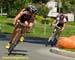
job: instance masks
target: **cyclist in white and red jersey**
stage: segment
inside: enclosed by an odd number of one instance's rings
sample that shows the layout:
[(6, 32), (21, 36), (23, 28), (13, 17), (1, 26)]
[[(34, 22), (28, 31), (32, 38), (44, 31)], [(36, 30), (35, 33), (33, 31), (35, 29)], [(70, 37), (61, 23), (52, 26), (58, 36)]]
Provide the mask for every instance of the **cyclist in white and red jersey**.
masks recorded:
[[(59, 31), (60, 32), (61, 32), (64, 30), (67, 20), (66, 16), (62, 13), (61, 12), (58, 16), (57, 14), (56, 20), (53, 21), (51, 25), (53, 26), (58, 26), (60, 28)], [(52, 38), (54, 34), (54, 31), (53, 32), (50, 36), (48, 41), (47, 41), (46, 45), (47, 47)], [(58, 28), (55, 27), (54, 30), (56, 30)], [(60, 34), (59, 32), (59, 36), (60, 36)]]

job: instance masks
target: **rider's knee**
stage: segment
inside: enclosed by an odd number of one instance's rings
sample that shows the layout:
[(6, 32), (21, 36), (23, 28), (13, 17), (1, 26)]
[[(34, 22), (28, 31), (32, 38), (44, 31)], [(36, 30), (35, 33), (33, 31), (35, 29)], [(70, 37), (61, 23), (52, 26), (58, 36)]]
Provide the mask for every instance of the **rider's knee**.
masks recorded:
[(26, 20), (24, 23), (25, 27), (29, 26), (28, 25), (28, 22)]
[(17, 27), (16, 31), (20, 31), (22, 29), (18, 28)]
[(30, 22), (29, 27), (31, 27), (35, 24), (33, 23), (31, 23)]

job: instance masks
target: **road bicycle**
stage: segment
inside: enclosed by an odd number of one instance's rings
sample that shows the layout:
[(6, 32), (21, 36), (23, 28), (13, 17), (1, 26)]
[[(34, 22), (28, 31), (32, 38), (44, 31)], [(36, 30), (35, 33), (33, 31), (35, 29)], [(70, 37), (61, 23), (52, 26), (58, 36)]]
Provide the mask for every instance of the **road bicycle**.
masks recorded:
[[(26, 30), (26, 26), (25, 28), (24, 23), (18, 23), (18, 24), (15, 28), (13, 32), (11, 37), (12, 41), (11, 45), (10, 43), (10, 48), (8, 50), (9, 53), (7, 54), (10, 55), (16, 46), (20, 41), (22, 38), (24, 41), (24, 36), (21, 35), (24, 34), (23, 31), (23, 29)], [(25, 30), (25, 32), (26, 32), (26, 31)]]
[(46, 42), (45, 46), (48, 46), (50, 43), (51, 46), (55, 46), (56, 42), (57, 44), (57, 39), (60, 35), (60, 30), (62, 29), (58, 26), (56, 25), (60, 22), (56, 22), (58, 23), (54, 24), (53, 28), (54, 26), (54, 29), (52, 33), (49, 37), (49, 38)]

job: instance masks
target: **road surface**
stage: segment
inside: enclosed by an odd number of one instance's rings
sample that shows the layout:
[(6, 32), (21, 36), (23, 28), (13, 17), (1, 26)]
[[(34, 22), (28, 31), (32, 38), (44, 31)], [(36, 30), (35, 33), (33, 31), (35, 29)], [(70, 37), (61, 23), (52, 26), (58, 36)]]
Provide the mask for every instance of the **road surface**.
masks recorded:
[(8, 41), (0, 41), (0, 60), (75, 60), (74, 58), (67, 57), (59, 55), (49, 52), (50, 47), (46, 47), (42, 44), (31, 43), (25, 42), (19, 43), (14, 50), (10, 56), (8, 56), (8, 52), (6, 48), (5, 50), (5, 45), (6, 45)]

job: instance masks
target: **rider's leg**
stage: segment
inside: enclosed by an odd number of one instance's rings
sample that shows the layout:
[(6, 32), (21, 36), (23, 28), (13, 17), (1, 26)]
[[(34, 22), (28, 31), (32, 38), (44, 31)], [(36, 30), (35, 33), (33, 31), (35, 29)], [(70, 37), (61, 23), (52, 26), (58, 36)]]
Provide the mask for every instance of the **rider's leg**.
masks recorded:
[(24, 41), (24, 37), (26, 32), (30, 32), (31, 27), (32, 29), (33, 23), (31, 21), (30, 23), (27, 21), (23, 22), (25, 23), (25, 27), (22, 31), (22, 35), (20, 39), (21, 43), (22, 42)]
[(28, 32), (30, 32), (34, 24), (33, 22), (30, 22), (27, 29), (28, 29)]
[(10, 39), (8, 45), (7, 43), (6, 48), (10, 48), (10, 44), (11, 44), (13, 40), (15, 40), (17, 32), (17, 31), (20, 29), (16, 27), (14, 30), (12, 35)]
[(18, 19), (15, 25), (15, 28), (10, 39), (9, 43), (11, 44), (14, 39), (15, 41), (16, 33), (19, 31), (17, 30), (21, 30), (19, 28), (20, 24), (17, 22), (20, 22)]
[(16, 29), (14, 30), (9, 42), (11, 45), (12, 41), (12, 39), (13, 41), (16, 33)]
[(28, 22), (26, 21), (25, 20), (24, 25), (25, 25), (23, 29), (22, 30), (22, 34), (20, 40), (22, 43), (24, 40), (25, 33), (27, 32), (27, 30)]
[(34, 24), (34, 20), (29, 20), (28, 23), (27, 32), (30, 32)]

